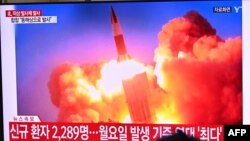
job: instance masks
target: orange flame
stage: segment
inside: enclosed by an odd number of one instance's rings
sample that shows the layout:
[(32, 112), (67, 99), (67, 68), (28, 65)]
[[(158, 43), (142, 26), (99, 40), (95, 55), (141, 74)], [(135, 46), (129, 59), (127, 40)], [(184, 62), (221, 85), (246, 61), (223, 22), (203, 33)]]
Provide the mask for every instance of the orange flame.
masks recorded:
[(144, 65), (134, 60), (128, 60), (121, 62), (117, 62), (116, 60), (112, 60), (102, 66), (101, 72), (101, 76), (102, 76), (100, 80), (98, 80), (98, 86), (103, 90), (106, 95), (111, 96), (116, 93), (121, 92), (123, 91), (122, 84), (122, 80), (128, 79), (132, 77), (137, 74), (145, 71), (145, 69)]

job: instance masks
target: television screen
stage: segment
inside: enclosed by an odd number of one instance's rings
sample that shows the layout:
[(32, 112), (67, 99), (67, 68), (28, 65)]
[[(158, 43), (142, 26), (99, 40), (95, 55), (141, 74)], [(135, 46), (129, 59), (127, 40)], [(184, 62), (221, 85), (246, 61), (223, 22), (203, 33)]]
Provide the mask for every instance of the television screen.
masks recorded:
[(144, 2), (111, 2), (75, 3), (31, 4), (1, 5), (1, 40), (2, 88), (4, 127), (4, 139), (9, 140), (9, 122), (16, 121), (24, 121), (34, 117), (43, 122), (78, 123), (110, 123), (157, 124), (206, 124), (210, 125), (237, 124), (247, 123), (247, 119), (243, 118), (243, 83), (242, 52), (243, 48), (242, 13), (242, 4), (240, 0), (233, 1), (178, 1), (162, 2), (158, 1)]

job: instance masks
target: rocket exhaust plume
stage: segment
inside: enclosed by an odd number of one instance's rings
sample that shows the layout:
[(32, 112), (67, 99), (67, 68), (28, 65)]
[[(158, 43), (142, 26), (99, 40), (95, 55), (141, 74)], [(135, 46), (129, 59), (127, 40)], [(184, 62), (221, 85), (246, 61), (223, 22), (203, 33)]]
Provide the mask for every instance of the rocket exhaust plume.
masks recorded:
[[(130, 58), (127, 52), (119, 22), (114, 10), (111, 8), (111, 19), (118, 55), (118, 59), (96, 64), (86, 64), (81, 66), (72, 64), (66, 64), (58, 66), (52, 73), (51, 77), (48, 84), (52, 102), (59, 108), (58, 121), (79, 122), (88, 122), (111, 121), (130, 123), (130, 122), (141, 123), (169, 123), (192, 124), (242, 124), (242, 37), (233, 37), (224, 39), (217, 35), (216, 31), (208, 21), (196, 11), (190, 11), (186, 15), (170, 20), (164, 25), (158, 35), (159, 40), (159, 44), (155, 51), (154, 57), (155, 65), (145, 65)], [(145, 108), (138, 108), (140, 104)]]
[(155, 73), (157, 77), (157, 82), (159, 86), (168, 92), (168, 97), (175, 107), (183, 121), (183, 123), (192, 123), (197, 124), (201, 123), (212, 124), (223, 124), (242, 123), (242, 41), (241, 37), (230, 38), (225, 40), (216, 35), (216, 31), (205, 18), (195, 11), (190, 11), (185, 16), (173, 19), (163, 26), (162, 29), (158, 35), (159, 39), (159, 45), (155, 52), (155, 60), (156, 64), (155, 69)]

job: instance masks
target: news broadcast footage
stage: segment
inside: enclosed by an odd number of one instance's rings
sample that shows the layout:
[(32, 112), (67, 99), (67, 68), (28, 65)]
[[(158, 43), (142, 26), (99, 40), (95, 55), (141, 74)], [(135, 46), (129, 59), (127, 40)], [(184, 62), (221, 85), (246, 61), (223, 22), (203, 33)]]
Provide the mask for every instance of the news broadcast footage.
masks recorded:
[[(15, 92), (16, 98), (11, 102), (16, 102), (16, 116), (38, 116), (42, 122), (59, 123), (99, 123), (146, 124), (223, 125), (227, 124), (234, 125), (243, 125), (243, 102), (242, 33), (242, 1), (185, 1), (155, 2), (97, 2), (93, 3), (29, 4), (5, 5), (5, 11), (1, 10), (1, 17), (10, 23), (6, 23), (14, 27), (14, 47), (15, 83), (16, 88)], [(3, 92), (3, 97), (8, 94)]]
[[(16, 9), (41, 9), (43, 15), (52, 16), (57, 16), (58, 20), (57, 24), (38, 24), (16, 25), (16, 62), (18, 115), (37, 115), (44, 121), (91, 122), (108, 121), (109, 119), (116, 122), (132, 122), (126, 101), (126, 95), (123, 89), (122, 80), (128, 79), (141, 72), (146, 72), (151, 93), (148, 97), (148, 106), (155, 118), (154, 123), (209, 123), (213, 124), (242, 123), (242, 63), (241, 14), (235, 12), (219, 14), (213, 12), (213, 7), (223, 4), (207, 2), (206, 7), (198, 7), (199, 3), (182, 2), (184, 3), (169, 2), (171, 3), (105, 4), (81, 4), (28, 6), (24, 5), (16, 6)], [(114, 36), (112, 32), (111, 14), (111, 5), (114, 9), (121, 26), (127, 50), (132, 59), (126, 61), (118, 62)], [(176, 10), (177, 5), (180, 10)]]

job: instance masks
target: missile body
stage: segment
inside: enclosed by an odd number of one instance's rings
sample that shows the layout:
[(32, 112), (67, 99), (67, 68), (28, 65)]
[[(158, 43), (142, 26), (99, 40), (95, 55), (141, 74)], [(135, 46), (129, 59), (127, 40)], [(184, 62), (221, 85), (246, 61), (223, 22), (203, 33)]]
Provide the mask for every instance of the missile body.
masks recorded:
[(119, 63), (121, 61), (128, 60), (130, 58), (128, 54), (127, 53), (126, 47), (125, 44), (123, 35), (120, 24), (119, 23), (118, 19), (115, 13), (113, 8), (111, 8), (111, 20), (113, 32), (115, 41), (118, 54), (118, 59)]

